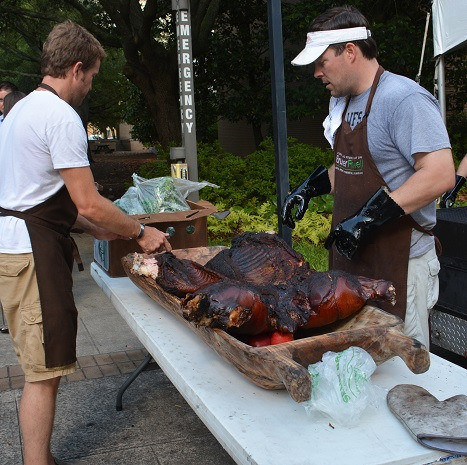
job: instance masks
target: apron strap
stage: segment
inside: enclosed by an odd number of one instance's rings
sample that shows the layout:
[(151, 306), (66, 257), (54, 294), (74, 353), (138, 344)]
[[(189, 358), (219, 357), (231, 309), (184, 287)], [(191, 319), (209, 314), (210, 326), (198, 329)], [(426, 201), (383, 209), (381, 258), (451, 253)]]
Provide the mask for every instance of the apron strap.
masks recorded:
[[(381, 76), (385, 70), (380, 64), (378, 69), (373, 82), (371, 88), (366, 107), (365, 109), (365, 113), (362, 120), (368, 117), (371, 107), (372, 102)], [(343, 120), (350, 102), (351, 97), (350, 95), (346, 97), (346, 104), (344, 110), (342, 114), (342, 120)]]
[(37, 217), (30, 213), (26, 213), (21, 211), (11, 210), (4, 208), (0, 206), (0, 216), (13, 216), (22, 220), (31, 222), (38, 225), (45, 227), (65, 236), (67, 236), (67, 232), (61, 228), (60, 228), (53, 224), (42, 218)]
[(420, 232), (427, 234), (433, 237), (435, 242), (435, 250), (438, 257), (441, 256), (442, 252), (442, 246), (441, 242), (437, 236), (430, 230), (428, 230), (420, 225), (415, 221), (411, 215), (406, 215), (409, 219), (410, 223), (412, 223), (412, 227)]
[(373, 82), (368, 100), (363, 118), (367, 117), (369, 115), (373, 99), (381, 76), (384, 72), (384, 69), (380, 64), (376, 74)]
[(73, 237), (71, 236), (69, 236), (73, 246), (73, 256), (75, 262), (76, 262), (79, 271), (84, 271), (84, 266), (80, 255), (79, 250), (75, 241)]
[(42, 88), (51, 92), (57, 96), (59, 97), (58, 93), (57, 92), (54, 88), (49, 85), (42, 82), (38, 84), (38, 87)]

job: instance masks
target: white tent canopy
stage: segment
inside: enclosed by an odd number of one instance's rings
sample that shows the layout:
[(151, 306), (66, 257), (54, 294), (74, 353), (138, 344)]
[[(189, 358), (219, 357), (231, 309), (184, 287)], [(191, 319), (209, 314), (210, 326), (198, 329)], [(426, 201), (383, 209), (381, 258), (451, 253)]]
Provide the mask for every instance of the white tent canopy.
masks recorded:
[(434, 56), (444, 54), (467, 41), (467, 0), (433, 0), (432, 8), (433, 22)]
[(433, 25), (434, 55), (437, 59), (436, 71), (437, 93), (443, 117), (446, 122), (446, 106), (444, 54), (467, 43), (467, 0), (433, 0), (432, 5)]

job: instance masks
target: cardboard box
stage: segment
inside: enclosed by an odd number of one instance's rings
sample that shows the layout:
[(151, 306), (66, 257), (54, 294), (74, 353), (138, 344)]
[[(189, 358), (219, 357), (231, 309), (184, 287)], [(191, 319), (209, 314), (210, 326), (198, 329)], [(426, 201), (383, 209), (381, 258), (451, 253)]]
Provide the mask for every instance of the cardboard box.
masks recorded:
[[(137, 220), (146, 225), (153, 226), (160, 230), (170, 234), (169, 241), (173, 249), (177, 249), (207, 246), (207, 217), (212, 213), (216, 212), (216, 208), (208, 202), (204, 201), (200, 201), (196, 203), (188, 201), (191, 209), (186, 211), (171, 213), (161, 213), (141, 215), (130, 215)], [(142, 252), (136, 240), (131, 240), (127, 241), (118, 239), (111, 241), (94, 240), (94, 260), (110, 277), (119, 277), (126, 276), (121, 263), (121, 258), (132, 252)]]

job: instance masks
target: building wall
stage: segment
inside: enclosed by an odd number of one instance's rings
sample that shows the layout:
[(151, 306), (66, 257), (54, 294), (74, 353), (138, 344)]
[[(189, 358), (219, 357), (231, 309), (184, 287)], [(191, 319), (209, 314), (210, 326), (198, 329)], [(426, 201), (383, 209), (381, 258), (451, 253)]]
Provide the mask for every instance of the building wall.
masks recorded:
[[(245, 156), (256, 150), (254, 142), (253, 130), (247, 122), (243, 121), (233, 123), (222, 118), (218, 123), (218, 136), (221, 147), (226, 151), (239, 156)], [(322, 122), (326, 116), (324, 114), (323, 117), (314, 119), (310, 118), (305, 118), (300, 121), (288, 121), (287, 132), (288, 137), (292, 137), (303, 143), (309, 144), (323, 148), (329, 148), (329, 145), (323, 134)], [(267, 133), (266, 127), (263, 127), (263, 134)]]
[(132, 139), (130, 133), (132, 126), (124, 122), (125, 123), (120, 123), (119, 128), (119, 139), (121, 143), (122, 150), (139, 151), (143, 151), (148, 150), (142, 143), (136, 140)]

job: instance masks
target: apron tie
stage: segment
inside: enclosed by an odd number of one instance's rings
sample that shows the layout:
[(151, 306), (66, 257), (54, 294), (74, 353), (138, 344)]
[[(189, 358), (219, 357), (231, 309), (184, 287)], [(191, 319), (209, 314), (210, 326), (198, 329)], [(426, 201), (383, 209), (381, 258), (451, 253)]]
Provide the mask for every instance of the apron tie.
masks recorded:
[(84, 271), (84, 266), (80, 255), (79, 250), (75, 241), (73, 237), (71, 236), (69, 236), (72, 243), (73, 249), (73, 256), (74, 260), (76, 263), (80, 272), (83, 271)]

